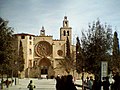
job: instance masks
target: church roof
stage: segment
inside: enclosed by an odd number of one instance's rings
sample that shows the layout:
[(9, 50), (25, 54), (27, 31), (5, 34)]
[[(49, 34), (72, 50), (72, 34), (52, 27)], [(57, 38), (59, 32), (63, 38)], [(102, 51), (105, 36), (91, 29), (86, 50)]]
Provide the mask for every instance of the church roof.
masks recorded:
[(36, 35), (25, 33), (17, 33), (19, 34), (15, 34), (13, 35), (24, 36), (22, 35), (27, 36), (34, 36)]

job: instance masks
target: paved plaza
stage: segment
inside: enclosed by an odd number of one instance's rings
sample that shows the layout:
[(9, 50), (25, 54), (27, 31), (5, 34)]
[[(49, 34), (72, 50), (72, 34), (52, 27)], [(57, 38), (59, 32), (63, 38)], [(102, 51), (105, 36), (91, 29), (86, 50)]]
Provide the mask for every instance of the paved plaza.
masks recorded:
[[(29, 78), (31, 79), (26, 78), (24, 79), (19, 79), (19, 82), (17, 79), (17, 85), (14, 85), (14, 82), (13, 85), (8, 88), (3, 87), (5, 88), (2, 90), (28, 90), (27, 85), (29, 84), (30, 80), (33, 80), (34, 85), (35, 83), (36, 88), (33, 90), (56, 90), (55, 86), (56, 84), (56, 80), (54, 79), (47, 79), (49, 80), (45, 79), (37, 79)], [(82, 83), (80, 81), (76, 81), (75, 83)], [(78, 90), (80, 90), (79, 88)]]

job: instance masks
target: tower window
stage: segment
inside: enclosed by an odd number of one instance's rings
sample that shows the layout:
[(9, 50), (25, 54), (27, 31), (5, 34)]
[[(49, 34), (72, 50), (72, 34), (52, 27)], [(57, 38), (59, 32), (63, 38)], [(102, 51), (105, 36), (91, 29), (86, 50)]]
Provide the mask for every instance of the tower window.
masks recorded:
[(34, 60), (33, 65), (34, 68), (36, 66), (36, 62)]
[(25, 39), (25, 36), (21, 36), (21, 39)]
[(69, 36), (69, 31), (67, 31), (67, 36)]
[(31, 40), (32, 38), (30, 35), (29, 39)]
[(30, 42), (29, 42), (31, 46), (32, 44), (31, 40)]
[(32, 67), (32, 60), (29, 60), (29, 67)]
[(67, 26), (67, 20), (65, 23), (65, 26)]
[(66, 36), (66, 31), (63, 31), (63, 35)]
[(32, 50), (30, 48), (29, 50), (29, 54), (31, 55), (32, 54)]

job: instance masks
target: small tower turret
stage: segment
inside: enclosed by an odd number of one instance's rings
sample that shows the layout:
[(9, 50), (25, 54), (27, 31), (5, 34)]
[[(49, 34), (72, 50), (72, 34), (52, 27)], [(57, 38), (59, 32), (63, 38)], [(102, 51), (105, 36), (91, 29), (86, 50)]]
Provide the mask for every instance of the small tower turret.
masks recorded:
[(64, 16), (63, 25), (63, 27), (69, 27), (68, 23), (67, 16)]
[(45, 36), (45, 30), (43, 26), (42, 25), (42, 29), (40, 31), (40, 36)]

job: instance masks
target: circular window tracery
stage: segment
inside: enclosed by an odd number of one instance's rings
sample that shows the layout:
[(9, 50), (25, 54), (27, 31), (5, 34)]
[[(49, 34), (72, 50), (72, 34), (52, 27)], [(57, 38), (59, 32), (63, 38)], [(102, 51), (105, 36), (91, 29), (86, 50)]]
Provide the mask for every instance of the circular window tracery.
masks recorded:
[(59, 56), (63, 56), (63, 51), (62, 50), (58, 50), (57, 53)]
[(50, 43), (45, 41), (42, 41), (38, 42), (35, 46), (35, 51), (38, 56), (48, 56), (52, 54), (52, 45), (50, 45)]

